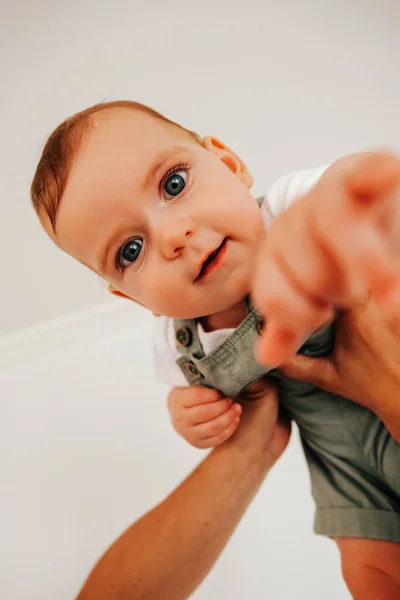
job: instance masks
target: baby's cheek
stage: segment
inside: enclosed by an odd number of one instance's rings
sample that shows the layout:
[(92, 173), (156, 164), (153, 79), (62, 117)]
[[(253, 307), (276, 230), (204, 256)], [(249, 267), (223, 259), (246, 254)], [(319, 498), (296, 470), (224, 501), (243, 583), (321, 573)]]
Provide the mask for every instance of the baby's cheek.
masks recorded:
[(159, 277), (158, 279), (151, 282), (148, 286), (146, 294), (148, 305), (153, 310), (165, 316), (170, 316), (174, 317), (179, 315), (189, 308), (190, 299), (188, 296), (188, 291), (183, 283), (166, 277)]

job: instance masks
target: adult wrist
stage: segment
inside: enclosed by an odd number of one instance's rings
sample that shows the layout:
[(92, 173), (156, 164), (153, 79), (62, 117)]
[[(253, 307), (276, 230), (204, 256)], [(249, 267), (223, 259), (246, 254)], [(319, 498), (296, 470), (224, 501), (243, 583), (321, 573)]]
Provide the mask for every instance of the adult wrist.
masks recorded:
[(229, 454), (232, 461), (236, 464), (240, 464), (245, 469), (245, 462), (249, 469), (264, 472), (264, 477), (277, 461), (277, 457), (272, 456), (270, 446), (270, 440), (256, 436), (252, 440), (250, 437), (245, 439), (234, 436), (213, 451), (225, 454)]

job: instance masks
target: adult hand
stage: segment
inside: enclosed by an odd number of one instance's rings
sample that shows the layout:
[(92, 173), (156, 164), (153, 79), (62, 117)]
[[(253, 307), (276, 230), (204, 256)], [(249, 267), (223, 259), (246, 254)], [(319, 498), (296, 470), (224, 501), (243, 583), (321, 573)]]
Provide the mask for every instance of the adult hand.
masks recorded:
[(400, 312), (390, 314), (381, 310), (371, 299), (339, 315), (337, 322), (335, 350), (329, 358), (311, 358), (300, 355), (296, 355), (280, 367), (285, 374), (290, 377), (311, 382), (323, 389), (346, 397), (368, 408), (379, 416), (395, 439), (400, 443)]
[(244, 410), (239, 427), (233, 438), (233, 443), (238, 444), (242, 443), (247, 444), (254, 444), (256, 448), (261, 449), (269, 457), (270, 469), (285, 450), (289, 440), (291, 431), (291, 426), (288, 420), (279, 416), (278, 411), (278, 397), (274, 386), (269, 382), (267, 378), (264, 378), (251, 384), (243, 394), (238, 398), (244, 406)]
[(294, 354), (311, 332), (329, 321), (332, 315), (332, 307), (346, 309), (368, 293), (386, 310), (399, 310), (400, 278), (395, 262), (398, 255), (392, 247), (392, 240), (398, 240), (399, 232), (395, 224), (399, 218), (400, 186), (400, 162), (395, 156), (381, 153), (364, 153), (342, 158), (328, 168), (311, 191), (295, 202), (276, 218), (266, 236), (264, 247), (258, 258), (252, 292), (255, 308), (268, 318), (268, 326), (258, 340), (256, 347), (256, 356), (261, 364), (277, 366)]
[(109, 549), (100, 560), (90, 575), (76, 600), (183, 600), (189, 597), (211, 569), (268, 472), (285, 449), (290, 436), (290, 425), (278, 419), (277, 393), (267, 381), (261, 381), (240, 398), (243, 403), (243, 415), (238, 429), (228, 441), (214, 449), (186, 480), (155, 508), (133, 524)]

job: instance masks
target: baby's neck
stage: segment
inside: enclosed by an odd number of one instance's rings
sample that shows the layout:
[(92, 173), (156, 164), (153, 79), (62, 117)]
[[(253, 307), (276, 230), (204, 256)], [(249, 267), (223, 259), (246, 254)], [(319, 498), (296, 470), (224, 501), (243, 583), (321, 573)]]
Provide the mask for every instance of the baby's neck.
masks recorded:
[(246, 304), (245, 299), (237, 304), (223, 311), (207, 316), (200, 318), (199, 320), (205, 332), (207, 332), (219, 329), (231, 328), (235, 328), (246, 318), (247, 314)]

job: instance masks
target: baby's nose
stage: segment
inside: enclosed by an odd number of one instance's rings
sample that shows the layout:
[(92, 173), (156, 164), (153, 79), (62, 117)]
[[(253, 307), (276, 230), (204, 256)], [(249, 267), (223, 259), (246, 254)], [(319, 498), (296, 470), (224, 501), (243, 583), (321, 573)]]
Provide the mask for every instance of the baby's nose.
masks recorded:
[(194, 227), (188, 218), (181, 218), (164, 223), (161, 234), (161, 239), (162, 251), (167, 258), (174, 258), (178, 256), (185, 247), (189, 245), (191, 239), (194, 234)]

